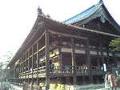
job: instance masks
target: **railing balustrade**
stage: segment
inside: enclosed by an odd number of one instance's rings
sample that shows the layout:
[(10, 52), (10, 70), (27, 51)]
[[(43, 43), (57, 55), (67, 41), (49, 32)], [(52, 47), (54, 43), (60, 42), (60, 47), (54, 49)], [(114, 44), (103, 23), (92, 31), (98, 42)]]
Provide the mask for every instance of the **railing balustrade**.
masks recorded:
[[(72, 75), (74, 73), (74, 69), (76, 74), (77, 75), (89, 75), (89, 71), (92, 75), (103, 75), (105, 72), (98, 67), (96, 66), (92, 66), (90, 70), (87, 66), (75, 66), (73, 69), (73, 66), (67, 65), (60, 67), (61, 66), (56, 66), (52, 67), (54, 66), (51, 67), (50, 65), (49, 69), (49, 73), (52, 74), (59, 74)], [(30, 70), (25, 72), (19, 73), (19, 77), (23, 77), (27, 75), (31, 75), (32, 73), (35, 74), (39, 74), (46, 73), (46, 66), (42, 66), (44, 67), (38, 67), (40, 68), (33, 69), (33, 71)], [(113, 68), (112, 70), (119, 73), (118, 74), (120, 73), (120, 68)]]
[[(104, 74), (104, 71), (99, 68), (95, 66), (93, 66), (91, 70), (89, 69), (87, 68), (89, 67), (83, 66), (76, 66), (74, 67), (75, 69), (76, 74), (81, 75), (88, 75), (90, 71), (92, 74)], [(73, 66), (68, 66), (70, 65), (66, 66), (68, 65), (62, 67), (56, 66), (53, 67), (55, 68), (50, 68), (50, 73), (57, 73), (66, 74), (70, 74), (68, 73), (73, 74), (74, 73), (73, 70)]]
[[(63, 66), (61, 67), (55, 66), (54, 68), (50, 69), (50, 73), (71, 73), (72, 75), (73, 71), (73, 66), (69, 66), (65, 65), (67, 66)], [(88, 68), (84, 67), (84, 68), (80, 66), (75, 66), (75, 69), (76, 73), (83, 74), (88, 72)]]

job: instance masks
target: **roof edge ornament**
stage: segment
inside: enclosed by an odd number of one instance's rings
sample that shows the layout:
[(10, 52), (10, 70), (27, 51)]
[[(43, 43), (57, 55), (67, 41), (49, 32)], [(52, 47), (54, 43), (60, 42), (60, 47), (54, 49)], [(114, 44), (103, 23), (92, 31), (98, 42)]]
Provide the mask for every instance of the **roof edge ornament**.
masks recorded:
[(50, 15), (49, 14), (45, 15), (40, 7), (39, 6), (37, 10), (38, 12), (38, 16), (41, 15), (39, 16), (43, 16), (49, 18), (50, 18)]
[(100, 0), (99, 3), (103, 3), (103, 0)]
[(43, 13), (41, 8), (39, 6), (37, 10), (38, 11), (38, 15), (44, 15), (44, 13)]

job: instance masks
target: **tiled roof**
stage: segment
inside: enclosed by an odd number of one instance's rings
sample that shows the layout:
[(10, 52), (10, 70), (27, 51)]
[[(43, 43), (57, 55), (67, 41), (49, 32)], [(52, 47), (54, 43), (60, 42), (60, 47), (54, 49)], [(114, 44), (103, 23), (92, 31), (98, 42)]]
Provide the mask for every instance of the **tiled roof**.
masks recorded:
[(103, 2), (102, 1), (97, 4), (92, 6), (86, 10), (68, 19), (63, 22), (66, 24), (74, 24), (79, 23), (81, 25), (85, 24), (91, 20), (96, 19), (94, 18), (100, 17), (100, 19), (104, 24), (105, 20), (106, 20), (110, 22), (116, 29), (117, 30), (120, 32), (120, 27), (113, 18), (108, 11), (105, 6)]

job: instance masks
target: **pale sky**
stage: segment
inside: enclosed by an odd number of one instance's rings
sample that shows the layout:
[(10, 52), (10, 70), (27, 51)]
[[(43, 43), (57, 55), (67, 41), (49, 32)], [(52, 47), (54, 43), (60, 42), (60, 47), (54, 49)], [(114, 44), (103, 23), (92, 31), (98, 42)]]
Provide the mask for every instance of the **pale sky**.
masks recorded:
[[(6, 55), (10, 55), (9, 54), (8, 52), (12, 52), (13, 54), (14, 55), (21, 45), (29, 33), (33, 26), (37, 17), (37, 9), (38, 7), (42, 8), (42, 9), (45, 14), (49, 14), (51, 17), (52, 18), (58, 21), (63, 21), (66, 19), (70, 18), (70, 17), (79, 13), (88, 8), (94, 4), (95, 4), (100, 0), (0, 0), (0, 62), (6, 60)], [(120, 24), (120, 13), (118, 8), (120, 8), (118, 0), (104, 0), (105, 2), (105, 4), (112, 15), (116, 17), (115, 18)]]

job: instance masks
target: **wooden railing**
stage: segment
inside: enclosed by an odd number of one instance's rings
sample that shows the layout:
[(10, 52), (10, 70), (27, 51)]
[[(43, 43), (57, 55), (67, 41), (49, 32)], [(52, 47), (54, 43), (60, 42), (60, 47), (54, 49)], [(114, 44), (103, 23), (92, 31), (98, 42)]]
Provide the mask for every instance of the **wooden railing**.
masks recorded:
[[(77, 76), (89, 75), (91, 73), (93, 75), (103, 75), (106, 73), (98, 67), (96, 66), (92, 66), (91, 69), (90, 69), (86, 67), (78, 66), (74, 66), (76, 67), (65, 65), (67, 66), (60, 67), (56, 66), (52, 67), (49, 68), (49, 72), (52, 76), (53, 74), (56, 75), (54, 74), (59, 75), (57, 74), (62, 75), (62, 74), (67, 75), (71, 75), (74, 73), (74, 69)], [(24, 77), (25, 78), (26, 77), (27, 79), (27, 75), (33, 75), (31, 74), (36, 75), (42, 74), (47, 75), (45, 74), (46, 72), (46, 67), (45, 66), (37, 68), (32, 71), (29, 71), (23, 72), (19, 74), (19, 77)], [(114, 68), (112, 70), (116, 73), (117, 70), (119, 74), (120, 72), (120, 68)]]
[[(98, 68), (94, 68), (96, 67), (89, 69), (86, 67), (78, 66), (72, 67), (74, 66), (62, 66), (64, 67), (59, 68), (61, 67), (55, 67), (52, 69), (50, 69), (50, 73), (55, 73), (53, 74), (57, 73), (68, 74), (73, 74), (75, 69), (75, 73), (78, 75), (89, 75), (90, 72), (94, 75), (98, 74), (96, 75), (103, 74), (104, 74), (104, 71)], [(74, 69), (74, 70), (73, 71), (73, 69)]]

